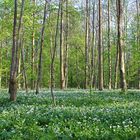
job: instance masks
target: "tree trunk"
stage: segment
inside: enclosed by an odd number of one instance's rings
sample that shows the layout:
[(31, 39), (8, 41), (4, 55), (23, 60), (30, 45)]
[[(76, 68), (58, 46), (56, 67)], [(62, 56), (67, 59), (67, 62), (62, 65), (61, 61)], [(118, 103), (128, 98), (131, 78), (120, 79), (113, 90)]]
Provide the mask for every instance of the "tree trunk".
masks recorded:
[(10, 100), (12, 101), (16, 101), (17, 85), (16, 77), (17, 73), (16, 64), (16, 55), (17, 43), (16, 45), (17, 40), (16, 33), (17, 17), (17, 0), (15, 0), (14, 3), (14, 16), (13, 31), (13, 40), (12, 53), (12, 57), (11, 64), (10, 73), (9, 88)]
[(76, 63), (75, 61), (76, 67), (76, 82), (77, 86), (76, 84), (77, 88), (81, 87), (79, 85), (79, 71), (78, 64), (79, 66), (78, 59), (78, 50), (79, 52), (77, 45), (76, 47), (76, 61), (75, 59)]
[(118, 0), (117, 3), (117, 11), (118, 27), (118, 39), (119, 55), (119, 61), (120, 77), (120, 86), (122, 91), (125, 92), (127, 88), (125, 76), (125, 64), (124, 60), (125, 62), (124, 57), (124, 41), (123, 39), (124, 35), (123, 31), (124, 27), (123, 22), (123, 8), (122, 4), (123, 6), (122, 2), (123, 2), (122, 0)]
[(108, 64), (109, 68), (108, 66), (109, 75), (109, 79), (108, 88), (111, 89), (112, 87), (112, 80), (110, 79), (112, 79), (111, 75), (112, 75), (111, 60), (111, 49), (110, 36), (110, 0), (108, 0), (108, 62), (109, 66)]
[(44, 13), (43, 23), (42, 27), (41, 36), (40, 51), (39, 56), (38, 71), (38, 74), (36, 88), (36, 94), (40, 93), (39, 92), (39, 89), (41, 80), (42, 68), (42, 56), (44, 41), (44, 34), (46, 21), (47, 11), (47, 1), (45, 0)]
[[(140, 19), (139, 21), (140, 17), (140, 10), (139, 12), (140, 6), (140, 2), (137, 0), (136, 0), (136, 4), (137, 14), (137, 49), (139, 53), (140, 49)], [(138, 89), (140, 89), (140, 61), (138, 64)]]
[[(31, 89), (33, 90), (35, 85), (34, 76), (34, 55), (35, 41), (35, 37), (34, 24), (35, 20), (34, 22), (35, 18), (35, 13), (33, 10), (32, 17), (33, 18), (32, 21), (33, 22), (32, 25), (33, 23), (32, 27), (33, 25), (32, 30), (33, 30), (32, 33), (32, 44), (31, 57)], [(35, 5), (35, 0), (32, 0), (32, 3), (34, 7)]]
[(117, 89), (118, 87), (118, 75), (119, 61), (119, 52), (118, 43), (117, 41), (116, 48), (116, 56), (115, 69), (115, 75), (114, 79), (115, 77), (114, 89)]
[[(21, 72), (21, 55), (19, 55), (18, 62), (18, 74), (19, 76)], [(18, 85), (18, 89), (21, 89), (21, 82), (20, 78), (21, 80), (20, 75), (19, 78), (17, 80)]]
[(95, 52), (94, 53), (95, 49), (95, 0), (93, 3), (93, 10), (92, 17), (93, 15), (92, 19), (93, 17), (92, 21), (93, 19), (92, 24), (92, 29), (93, 31), (92, 36), (92, 40), (91, 53), (91, 67), (90, 74), (91, 72), (90, 81), (90, 89), (94, 88), (93, 87), (94, 75), (95, 70), (94, 72), (95, 66), (94, 68), (95, 63), (94, 65), (95, 61), (94, 62), (95, 58), (94, 60), (95, 54), (94, 56)]
[(52, 48), (51, 62), (51, 94), (54, 106), (55, 104), (56, 106), (55, 98), (53, 90), (54, 86), (54, 80), (55, 82), (54, 75), (54, 64), (56, 52), (57, 46), (57, 39), (58, 35), (59, 25), (60, 11), (61, 4), (59, 1), (59, 7), (57, 15), (57, 22), (55, 36), (55, 42), (53, 50)]
[(88, 75), (89, 61), (89, 0), (86, 0), (86, 15), (85, 13), (86, 17), (86, 23), (85, 27), (86, 25), (85, 30), (85, 88), (89, 87), (88, 86)]
[(95, 37), (95, 41), (94, 54), (94, 76), (93, 80), (94, 78), (93, 82), (95, 90), (97, 89), (98, 85), (98, 72), (97, 74), (98, 70), (97, 68), (98, 66), (98, 57), (97, 52), (98, 46), (97, 48), (98, 44), (98, 40), (97, 42), (98, 38), (98, 33), (97, 32), (99, 31), (95, 30), (95, 34), (96, 32)]
[(27, 78), (25, 66), (25, 62), (24, 64), (25, 60), (24, 51), (24, 44), (23, 43), (24, 41), (22, 39), (21, 44), (21, 60), (23, 71), (24, 82), (26, 93), (28, 93), (28, 89)]
[(103, 90), (103, 56), (102, 52), (103, 54), (102, 49), (102, 2), (103, 1), (99, 0), (99, 35), (98, 50), (98, 63), (99, 61), (98, 68), (98, 86), (99, 90)]
[(17, 33), (17, 43), (16, 56), (16, 65), (17, 73), (20, 69), (19, 63), (20, 59), (20, 54), (21, 50), (20, 52), (21, 46), (21, 39), (22, 35), (21, 37), (22, 26), (23, 18), (24, 4), (24, 0), (22, 0), (21, 9), (20, 13), (19, 22)]
[(65, 73), (65, 88), (69, 87), (68, 86), (68, 42), (69, 28), (69, 12), (68, 14), (69, 10), (68, 12), (68, 6), (69, 0), (66, 0), (66, 40), (65, 53), (65, 63), (64, 67)]
[(61, 21), (60, 28), (60, 88), (63, 89), (65, 88), (65, 81), (66, 83), (65, 79), (64, 64), (64, 21), (63, 6), (63, 0), (61, 0), (61, 19), (60, 23)]
[[(8, 74), (9, 74), (6, 70), (6, 76), (5, 80), (6, 86), (5, 85), (6, 89), (9, 85), (9, 78)], [(9, 57), (8, 50), (6, 50), (5, 58), (8, 59), (9, 59)], [(8, 42), (6, 37), (6, 47), (8, 43)]]

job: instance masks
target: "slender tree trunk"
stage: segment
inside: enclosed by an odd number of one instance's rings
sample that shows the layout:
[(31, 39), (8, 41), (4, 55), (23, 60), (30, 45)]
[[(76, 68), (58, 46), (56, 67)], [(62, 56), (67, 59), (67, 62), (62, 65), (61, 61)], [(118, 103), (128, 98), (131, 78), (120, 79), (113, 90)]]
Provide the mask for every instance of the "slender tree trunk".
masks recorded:
[[(95, 86), (95, 91), (98, 87), (98, 82), (99, 84), (98, 79), (98, 41), (99, 37), (98, 32), (99, 34), (99, 28), (97, 28), (98, 26), (98, 22), (97, 22), (95, 28), (95, 41), (94, 54), (94, 78), (93, 83)], [(98, 21), (99, 16), (99, 12), (97, 12), (96, 20), (95, 21)]]
[(17, 69), (16, 67), (17, 71), (17, 72), (19, 76), (17, 81), (18, 85), (19, 90), (21, 87), (21, 82), (20, 81), (21, 77), (20, 79), (21, 67), (21, 54), (20, 56), (21, 52), (21, 41), (22, 35), (21, 37), (22, 31), (21, 33), (22, 29), (23, 16), (24, 6), (24, 0), (22, 0), (21, 9), (20, 13), (19, 22), (17, 34), (17, 47), (16, 51), (17, 55), (16, 53), (17, 58), (16, 56)]
[(89, 61), (89, 0), (86, 0), (86, 15), (85, 13), (86, 17), (86, 23), (85, 27), (86, 25), (85, 30), (85, 88), (89, 87), (88, 86), (88, 75)]
[[(35, 85), (34, 76), (34, 55), (35, 41), (35, 31), (34, 30), (35, 26), (34, 28), (35, 17), (35, 13), (33, 10), (32, 17), (33, 18), (32, 21), (33, 22), (32, 25), (33, 23), (32, 27), (33, 25), (32, 30), (33, 30), (32, 33), (32, 44), (31, 57), (31, 77), (32, 75), (31, 80), (31, 89), (33, 90)], [(32, 3), (35, 8), (35, 0), (32, 0)]]
[[(21, 71), (21, 55), (19, 55), (18, 62), (18, 75), (20, 75)], [(17, 81), (18, 85), (18, 89), (21, 89), (21, 80), (20, 82), (21, 78), (19, 77)]]
[[(25, 62), (24, 64), (25, 60), (24, 51), (24, 41), (22, 39), (21, 44), (21, 62), (23, 70), (24, 83), (25, 87), (26, 93), (28, 93), (28, 89), (27, 78), (25, 66)], [(22, 38), (23, 38), (23, 37), (22, 36)]]
[(36, 88), (36, 94), (40, 93), (39, 92), (39, 89), (41, 80), (42, 70), (42, 56), (44, 41), (44, 34), (46, 21), (47, 11), (47, 1), (45, 0), (44, 12), (43, 25), (42, 26), (41, 37), (40, 50), (39, 57), (38, 70), (38, 74)]
[(65, 88), (65, 79), (64, 64), (64, 20), (63, 5), (63, 0), (61, 0), (61, 17), (60, 32), (60, 88), (63, 89)]
[[(51, 86), (52, 86), (52, 88), (55, 88), (55, 80), (52, 81), (51, 76), (53, 77), (53, 79), (55, 79), (55, 75), (54, 72), (55, 70), (53, 71), (53, 76), (51, 74), (52, 74), (52, 69), (54, 69), (54, 63), (53, 66), (52, 66), (52, 58), (53, 58), (54, 46), (53, 46), (54, 44), (53, 44), (53, 32), (52, 32), (52, 28), (50, 28), (50, 59), (51, 59), (51, 64), (50, 64), (50, 80), (49, 80), (49, 87), (51, 89)], [(49, 23), (51, 27), (52, 27), (52, 24), (51, 24), (51, 19), (49, 19)], [(51, 14), (49, 15), (49, 18), (51, 17)], [(53, 67), (53, 68), (52, 67)], [(52, 82), (53, 82), (53, 83)], [(52, 84), (51, 83), (52, 83)], [(53, 90), (53, 89), (52, 90)]]
[(91, 91), (91, 85), (90, 87), (91, 79), (91, 63), (92, 51), (91, 53), (92, 49), (92, 37), (91, 26), (92, 28), (91, 21), (91, 0), (89, 0), (88, 5), (88, 89), (89, 87)]
[(112, 75), (111, 60), (111, 49), (110, 36), (110, 0), (108, 0), (108, 60), (109, 68), (108, 66), (109, 75), (109, 79), (108, 88), (111, 89), (112, 87), (112, 80), (110, 79), (112, 79), (111, 75)]
[(17, 18), (17, 0), (14, 0), (14, 16), (13, 31), (13, 40), (12, 53), (12, 57), (11, 64), (10, 73), (9, 88), (10, 100), (12, 101), (16, 101), (17, 85), (16, 77), (17, 73), (16, 64), (16, 55), (17, 43), (16, 45), (17, 39), (16, 34)]
[(118, 75), (119, 61), (119, 52), (118, 43), (117, 41), (116, 48), (116, 56), (115, 69), (115, 78), (114, 89), (117, 89), (118, 87)]
[(51, 93), (54, 106), (55, 104), (56, 106), (55, 98), (53, 90), (54, 86), (54, 80), (55, 82), (54, 75), (54, 64), (56, 52), (57, 46), (57, 40), (59, 27), (59, 23), (60, 13), (61, 4), (59, 1), (59, 7), (57, 15), (57, 22), (55, 36), (55, 42), (53, 50), (52, 48), (52, 53), (51, 58), (52, 56), (51, 61)]
[(75, 61), (76, 67), (76, 84), (78, 85), (76, 85), (78, 89), (79, 87), (79, 71), (78, 64), (79, 66), (78, 61), (78, 47), (76, 45), (76, 61), (75, 59), (76, 63)]
[(127, 88), (125, 76), (125, 69), (124, 54), (124, 44), (123, 35), (124, 37), (123, 30), (124, 27), (123, 22), (123, 5), (122, 7), (123, 3), (122, 3), (123, 1), (122, 0), (118, 0), (117, 3), (117, 10), (118, 26), (118, 39), (119, 55), (119, 61), (120, 77), (120, 86), (123, 92), (125, 92)]
[[(115, 57), (116, 57), (115, 61), (114, 72), (114, 89), (117, 89), (118, 87), (118, 82), (119, 68), (119, 52), (118, 43), (118, 39), (116, 39), (118, 34), (118, 33), (117, 29), (118, 31), (117, 23), (117, 19), (115, 24), (116, 26), (116, 31), (114, 36), (115, 40), (114, 38), (114, 44), (116, 47), (116, 53)], [(117, 5), (117, 0), (116, 3)]]
[[(9, 78), (8, 74), (9, 74), (6, 70), (6, 76), (5, 80), (6, 86), (5, 85), (6, 89), (9, 85)], [(8, 50), (6, 50), (6, 54), (5, 57), (8, 61), (9, 57)], [(6, 46), (8, 46), (8, 42), (6, 37)]]
[(69, 10), (68, 12), (68, 6), (69, 0), (66, 0), (66, 40), (65, 53), (65, 68), (64, 66), (65, 72), (65, 88), (69, 87), (68, 86), (68, 42), (69, 28), (69, 12), (68, 14)]
[(91, 72), (90, 81), (91, 79), (90, 84), (90, 89), (94, 88), (93, 87), (93, 85), (94, 81), (93, 83), (94, 79), (94, 68), (95, 70), (94, 63), (95, 63), (94, 59), (95, 55), (94, 57), (95, 51), (94, 53), (95, 49), (94, 50), (95, 46), (95, 0), (93, 3), (93, 8), (92, 19), (93, 17), (92, 22), (92, 29), (93, 31), (92, 36), (92, 40), (91, 53), (91, 70), (90, 74)]
[[(136, 0), (136, 4), (137, 14), (137, 47), (138, 53), (140, 50), (140, 10), (139, 12), (140, 6), (140, 2), (137, 0)], [(138, 64), (138, 89), (140, 89), (140, 61)]]
[(103, 1), (99, 0), (99, 35), (98, 50), (98, 59), (99, 63), (98, 70), (98, 83), (99, 81), (98, 86), (99, 90), (103, 90), (103, 56), (102, 52), (103, 54), (102, 49), (102, 2)]
[(96, 29), (95, 34), (95, 41), (94, 54), (94, 76), (93, 80), (94, 78), (93, 83), (96, 90), (98, 86), (98, 78), (97, 69), (96, 69), (98, 66), (97, 61), (98, 63), (97, 49), (98, 44), (97, 46), (98, 42), (97, 41), (98, 37), (98, 33), (96, 32), (98, 32)]
[(21, 9), (20, 13), (19, 22), (17, 33), (17, 43), (16, 56), (16, 68), (18, 72), (18, 69), (20, 66), (19, 67), (20, 55), (21, 50), (20, 52), (21, 46), (21, 37), (22, 25), (23, 19), (24, 5), (24, 0), (22, 0)]

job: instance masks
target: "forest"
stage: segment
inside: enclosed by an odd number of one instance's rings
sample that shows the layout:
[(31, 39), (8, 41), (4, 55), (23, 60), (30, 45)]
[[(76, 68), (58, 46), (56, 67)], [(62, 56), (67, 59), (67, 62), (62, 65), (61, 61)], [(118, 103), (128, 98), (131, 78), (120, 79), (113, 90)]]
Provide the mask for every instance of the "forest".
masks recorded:
[(0, 0), (0, 93), (0, 140), (91, 140), (136, 140), (140, 139), (140, 0)]

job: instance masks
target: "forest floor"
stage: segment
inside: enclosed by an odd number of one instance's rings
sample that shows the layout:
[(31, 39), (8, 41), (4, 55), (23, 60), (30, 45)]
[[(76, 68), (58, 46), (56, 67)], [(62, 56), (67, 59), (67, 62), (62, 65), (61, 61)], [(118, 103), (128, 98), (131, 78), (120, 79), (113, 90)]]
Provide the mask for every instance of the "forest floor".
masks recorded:
[(120, 91), (102, 91), (104, 92), (95, 91), (90, 94), (87, 90), (83, 90), (55, 91), (57, 105), (54, 108), (51, 102), (51, 96), (49, 91), (42, 90), (40, 94), (36, 95), (31, 91), (30, 93), (26, 94), (22, 91), (18, 93), (16, 102), (8, 102), (8, 93), (4, 90), (0, 92), (0, 140), (50, 140), (85, 140), (89, 139), (94, 140), (136, 140), (140, 139), (140, 91), (129, 91), (126, 95), (118, 93)]

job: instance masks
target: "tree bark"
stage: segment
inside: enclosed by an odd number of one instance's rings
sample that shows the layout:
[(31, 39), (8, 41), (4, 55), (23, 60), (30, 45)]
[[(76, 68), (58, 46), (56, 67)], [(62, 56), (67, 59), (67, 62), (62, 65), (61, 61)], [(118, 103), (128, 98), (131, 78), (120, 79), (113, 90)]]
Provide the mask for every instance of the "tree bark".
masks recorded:
[[(31, 89), (33, 90), (35, 87), (34, 74), (34, 55), (35, 41), (35, 30), (34, 32), (35, 28), (34, 30), (35, 26), (34, 28), (35, 24), (34, 26), (35, 18), (34, 20), (35, 16), (35, 12), (33, 10), (32, 17), (33, 18), (32, 21), (33, 22), (32, 25), (33, 23), (32, 27), (33, 25), (32, 30), (32, 44), (31, 57), (31, 77), (32, 75), (31, 80)], [(32, 0), (32, 3), (34, 7), (35, 5), (35, 0)]]
[(120, 86), (122, 91), (125, 92), (127, 88), (125, 76), (125, 67), (124, 52), (124, 38), (123, 40), (124, 35), (123, 31), (124, 27), (123, 22), (123, 5), (122, 1), (123, 2), (122, 0), (118, 0), (117, 3), (117, 11), (118, 27), (118, 39), (119, 55), (119, 61), (120, 77)]
[(111, 48), (110, 35), (111, 31), (110, 33), (110, 0), (108, 0), (108, 62), (109, 66), (108, 64), (109, 68), (108, 66), (109, 75), (109, 79), (108, 88), (111, 89), (112, 87), (112, 79), (111, 81), (112, 77), (111, 78), (112, 73), (111, 60)]
[(46, 21), (47, 11), (47, 1), (45, 0), (44, 13), (43, 23), (42, 27), (41, 36), (40, 51), (39, 56), (38, 71), (38, 74), (36, 88), (36, 94), (40, 93), (39, 92), (39, 89), (41, 80), (42, 68), (42, 56), (44, 41), (44, 34)]
[(97, 52), (98, 46), (97, 48), (98, 44), (98, 40), (97, 42), (98, 38), (98, 33), (97, 32), (99, 31), (95, 30), (95, 41), (94, 54), (94, 76), (93, 80), (94, 78), (93, 82), (95, 90), (98, 88), (98, 69), (96, 69), (98, 66), (98, 56), (97, 54), (98, 50)]
[[(16, 51), (17, 55), (16, 53), (17, 58), (16, 56), (17, 69), (16, 67), (18, 75), (20, 75), (20, 74), (21, 70), (21, 54), (20, 56), (21, 52), (21, 43), (22, 35), (21, 37), (22, 31), (22, 25), (23, 19), (24, 5), (24, 0), (22, 0), (21, 7), (20, 15), (19, 20), (19, 22), (17, 34), (17, 47)], [(17, 80), (18, 88), (19, 90), (21, 87), (20, 76), (19, 77)]]
[(57, 16), (57, 22), (55, 36), (55, 42), (54, 47), (52, 51), (51, 60), (51, 94), (54, 106), (55, 104), (56, 106), (55, 98), (53, 90), (54, 86), (54, 79), (55, 81), (54, 76), (54, 64), (56, 52), (57, 46), (57, 40), (59, 27), (59, 23), (60, 13), (61, 4), (59, 1), (59, 6)]
[(99, 61), (98, 68), (98, 86), (99, 90), (103, 90), (103, 56), (102, 52), (103, 54), (102, 49), (102, 2), (103, 1), (99, 0), (99, 35), (98, 50), (98, 63)]
[(77, 45), (76, 48), (76, 61), (75, 59), (76, 63), (75, 61), (76, 69), (76, 82), (77, 86), (76, 84), (77, 90), (80, 86), (79, 81), (79, 66), (78, 68), (79, 65), (78, 60), (79, 62), (78, 57), (78, 53), (79, 51)]
[(14, 0), (14, 16), (13, 31), (13, 39), (12, 54), (12, 58), (11, 62), (10, 75), (9, 84), (9, 88), (10, 100), (12, 101), (16, 101), (17, 85), (16, 77), (17, 73), (17, 71), (16, 67), (17, 67), (16, 59), (17, 55), (16, 57), (17, 53), (16, 55), (17, 43), (16, 45), (17, 39), (16, 34), (17, 18), (17, 0)]
[(20, 54), (21, 50), (20, 52), (21, 46), (21, 39), (22, 35), (21, 37), (22, 25), (23, 19), (24, 5), (24, 0), (22, 0), (21, 9), (20, 13), (19, 22), (17, 33), (17, 43), (16, 56), (16, 68), (18, 72), (20, 69), (19, 63), (20, 59)]
[(118, 87), (118, 75), (119, 61), (119, 52), (118, 43), (117, 41), (116, 48), (116, 56), (115, 69), (115, 75), (114, 79), (115, 77), (114, 89), (117, 89)]
[[(27, 80), (27, 76), (25, 67), (25, 63), (23, 62), (25, 62), (24, 49), (24, 41), (22, 39), (21, 44), (21, 60), (23, 71), (24, 82), (26, 93), (28, 93), (28, 87)], [(23, 38), (23, 37), (22, 36), (22, 38)]]
[[(140, 6), (140, 2), (137, 0), (136, 0), (136, 4), (137, 14), (137, 49), (139, 53), (140, 51), (140, 10), (139, 12)], [(138, 64), (138, 89), (140, 89), (140, 61)]]
[(94, 65), (95, 61), (94, 62), (95, 58), (94, 60), (95, 54), (94, 56), (95, 52), (94, 53), (95, 49), (95, 0), (93, 3), (93, 8), (92, 19), (93, 17), (92, 22), (92, 31), (93, 29), (92, 33), (93, 31), (92, 36), (92, 40), (91, 53), (91, 69), (90, 74), (91, 72), (90, 81), (90, 89), (92, 89), (94, 84), (95, 87), (93, 80), (94, 82), (94, 74), (95, 70), (94, 72), (95, 66), (94, 68), (95, 63)]
[(65, 45), (66, 43), (65, 48), (65, 63), (64, 67), (65, 75), (65, 88), (69, 87), (68, 86), (68, 45), (69, 47), (68, 42), (69, 28), (69, 12), (68, 14), (69, 10), (68, 12), (68, 6), (69, 0), (66, 0), (66, 41)]
[(65, 88), (65, 81), (66, 83), (65, 79), (64, 64), (64, 21), (63, 6), (63, 0), (61, 0), (61, 19), (60, 23), (61, 21), (60, 26), (60, 88), (63, 89)]
[(85, 90), (88, 86), (88, 75), (89, 61), (89, 22), (88, 24), (89, 20), (89, 0), (86, 0), (86, 15), (85, 13), (86, 17), (86, 22), (85, 27), (86, 25), (85, 30)]

